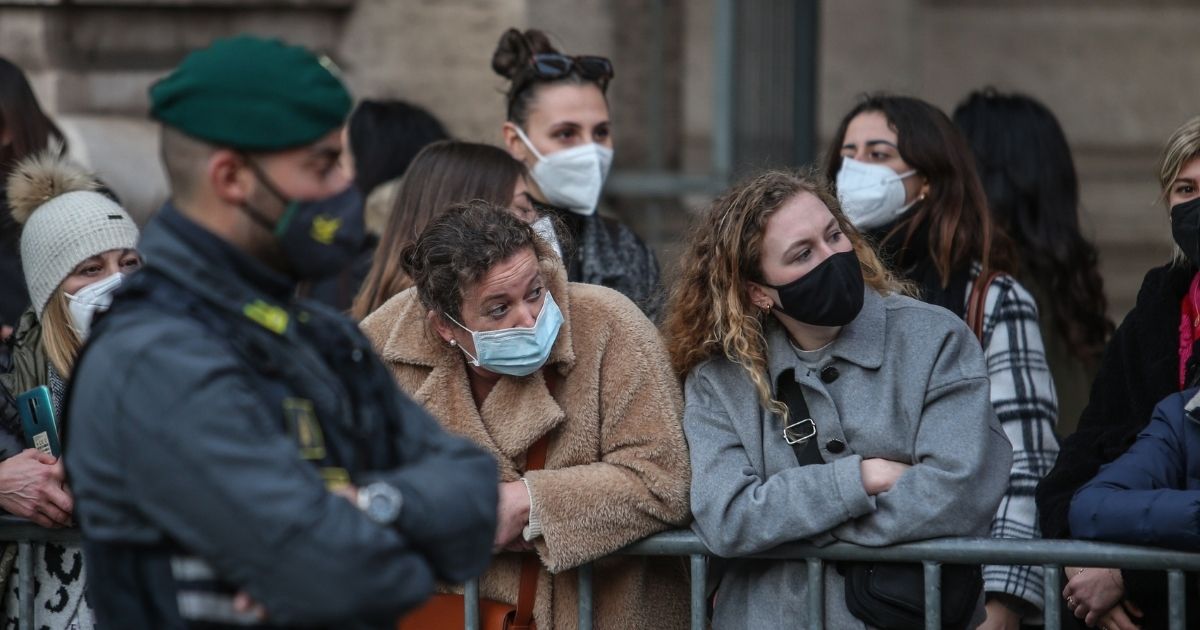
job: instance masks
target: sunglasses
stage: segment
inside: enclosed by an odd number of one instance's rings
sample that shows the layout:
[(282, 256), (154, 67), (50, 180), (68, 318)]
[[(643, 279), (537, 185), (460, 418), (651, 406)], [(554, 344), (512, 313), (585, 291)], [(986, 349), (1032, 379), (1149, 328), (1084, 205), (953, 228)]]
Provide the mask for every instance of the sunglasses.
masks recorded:
[(537, 77), (546, 80), (553, 80), (565, 77), (570, 74), (573, 70), (577, 70), (582, 78), (589, 80), (607, 83), (614, 75), (613, 67), (611, 61), (605, 57), (585, 55), (577, 56), (569, 56), (557, 53), (543, 53), (532, 55), (531, 64)]

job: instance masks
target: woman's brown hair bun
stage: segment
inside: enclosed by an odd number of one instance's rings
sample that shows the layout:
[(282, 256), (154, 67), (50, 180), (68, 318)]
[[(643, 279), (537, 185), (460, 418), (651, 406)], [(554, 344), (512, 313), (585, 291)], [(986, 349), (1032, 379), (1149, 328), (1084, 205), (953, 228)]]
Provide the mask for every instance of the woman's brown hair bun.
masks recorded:
[[(559, 52), (551, 43), (549, 38), (545, 32), (537, 29), (531, 29), (521, 32), (514, 28), (509, 28), (501, 36), (492, 59), (492, 67), (495, 72), (511, 82), (506, 96), (508, 121), (524, 124), (532, 93), (532, 87), (547, 80), (541, 79), (532, 70), (532, 56), (538, 54), (558, 54)], [(557, 80), (578, 83), (584, 81), (575, 72), (568, 76)]]
[(501, 35), (492, 59), (492, 68), (497, 74), (510, 80), (515, 80), (523, 69), (529, 67), (532, 55), (558, 52), (551, 44), (548, 37), (543, 31), (536, 29), (530, 29), (522, 33), (514, 28), (510, 28)]

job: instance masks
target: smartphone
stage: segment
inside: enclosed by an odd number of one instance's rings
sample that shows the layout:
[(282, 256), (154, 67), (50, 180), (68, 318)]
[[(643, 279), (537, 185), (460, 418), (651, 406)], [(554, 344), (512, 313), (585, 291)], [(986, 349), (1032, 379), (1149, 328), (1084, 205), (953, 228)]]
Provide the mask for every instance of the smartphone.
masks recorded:
[(16, 401), (28, 447), (35, 448), (57, 458), (61, 452), (58, 429), (49, 388), (42, 385), (18, 395)]

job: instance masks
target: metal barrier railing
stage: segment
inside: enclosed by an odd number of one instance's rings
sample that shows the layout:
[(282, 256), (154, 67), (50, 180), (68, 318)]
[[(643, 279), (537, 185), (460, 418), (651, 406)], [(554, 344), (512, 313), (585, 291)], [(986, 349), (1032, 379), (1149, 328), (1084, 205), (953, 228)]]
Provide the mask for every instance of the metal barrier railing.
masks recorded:
[[(815, 630), (823, 628), (824, 608), (824, 563), (832, 561), (918, 562), (924, 564), (926, 629), (935, 630), (941, 628), (941, 564), (1042, 565), (1047, 603), (1043, 616), (1046, 630), (1061, 630), (1060, 608), (1056, 603), (1062, 588), (1062, 567), (1067, 566), (1102, 567), (1167, 571), (1168, 576), (1169, 626), (1172, 630), (1184, 630), (1186, 621), (1185, 571), (1200, 571), (1200, 554), (1128, 545), (1062, 540), (1028, 540), (981, 538), (947, 538), (882, 547), (864, 547), (842, 543), (819, 547), (804, 543), (790, 543), (748, 557), (756, 559), (806, 561), (809, 587), (806, 627)], [(709, 551), (691, 531), (673, 531), (657, 534), (618, 551), (613, 555), (662, 556), (689, 556), (691, 573), (691, 627), (695, 630), (707, 628), (706, 573)], [(47, 530), (15, 517), (0, 516), (0, 542), (18, 542), (17, 564), (20, 577), (20, 630), (33, 627), (33, 542), (79, 542), (78, 530)], [(578, 629), (593, 629), (593, 571), (590, 563), (576, 569), (578, 582)], [(473, 580), (464, 585), (466, 630), (479, 630), (479, 581)]]
[[(807, 565), (809, 582), (806, 628), (818, 630), (824, 627), (824, 563), (830, 561), (921, 562), (925, 568), (925, 625), (928, 630), (939, 630), (941, 626), (941, 564), (1041, 565), (1045, 568), (1044, 581), (1047, 605), (1044, 614), (1045, 630), (1060, 630), (1062, 626), (1058, 601), (1062, 588), (1063, 566), (1102, 567), (1167, 571), (1169, 594), (1169, 627), (1173, 630), (1184, 630), (1186, 620), (1185, 571), (1200, 571), (1200, 554), (1126, 545), (1063, 540), (1028, 540), (981, 538), (947, 538), (883, 547), (864, 547), (842, 543), (819, 547), (804, 543), (790, 543), (748, 557), (765, 560), (804, 560)], [(691, 629), (696, 630), (707, 628), (706, 561), (711, 553), (691, 531), (671, 531), (652, 536), (619, 551), (614, 555), (689, 556), (691, 571)], [(578, 571), (579, 613), (579, 630), (592, 630), (593, 573), (586, 565)], [(468, 630), (478, 630), (478, 589), (467, 589)]]

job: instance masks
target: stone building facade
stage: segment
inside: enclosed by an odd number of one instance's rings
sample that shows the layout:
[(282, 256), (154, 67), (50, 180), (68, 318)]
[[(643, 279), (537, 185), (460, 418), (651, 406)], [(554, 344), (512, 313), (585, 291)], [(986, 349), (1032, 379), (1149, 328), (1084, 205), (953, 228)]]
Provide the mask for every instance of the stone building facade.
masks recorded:
[[(712, 168), (718, 59), (719, 0), (128, 0), (0, 0), (0, 54), (26, 68), (44, 105), (63, 123), (75, 155), (100, 173), (139, 217), (145, 218), (167, 194), (157, 159), (157, 131), (145, 118), (146, 88), (191, 50), (223, 35), (246, 32), (277, 36), (332, 54), (358, 96), (404, 98), (431, 109), (458, 138), (496, 143), (503, 114), (503, 81), (490, 71), (490, 55), (505, 26), (537, 26), (548, 31), (569, 52), (611, 55), (618, 72), (610, 93), (618, 148), (616, 173), (689, 173), (708, 183), (692, 193), (645, 200), (619, 194), (611, 205), (654, 243), (669, 268), (691, 210), (707, 202), (707, 190), (726, 183)], [(812, 154), (821, 152), (840, 116), (861, 92), (883, 89), (921, 96), (949, 110), (971, 90), (987, 85), (1025, 92), (1043, 100), (1059, 115), (1075, 152), (1083, 186), (1085, 230), (1097, 241), (1114, 316), (1119, 318), (1130, 306), (1143, 272), (1169, 255), (1169, 226), (1154, 183), (1155, 161), (1167, 134), (1200, 109), (1194, 86), (1200, 83), (1200, 38), (1194, 37), (1200, 6), (1180, 0), (732, 0), (733, 16), (767, 9), (793, 12), (816, 1), (815, 75), (811, 86), (795, 86), (787, 97), (814, 109)], [(758, 104), (792, 76), (771, 76), (756, 65), (734, 65), (739, 118), (759, 117)], [(764, 36), (735, 42), (738, 51), (753, 50), (762, 58), (800, 54), (785, 25)], [(743, 153), (735, 156), (741, 168), (771, 161)]]

